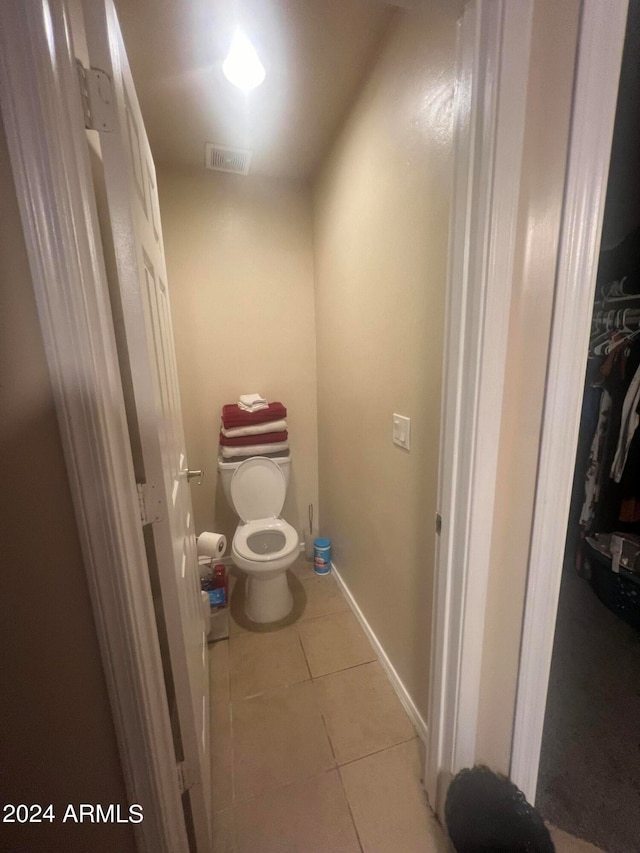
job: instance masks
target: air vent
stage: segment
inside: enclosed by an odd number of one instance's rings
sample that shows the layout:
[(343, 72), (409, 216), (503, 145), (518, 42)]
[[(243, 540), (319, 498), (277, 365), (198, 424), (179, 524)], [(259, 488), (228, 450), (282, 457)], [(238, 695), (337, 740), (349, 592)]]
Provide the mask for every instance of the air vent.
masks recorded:
[(236, 148), (210, 143), (206, 143), (206, 168), (226, 172), (247, 175), (249, 170), (253, 151), (246, 149)]

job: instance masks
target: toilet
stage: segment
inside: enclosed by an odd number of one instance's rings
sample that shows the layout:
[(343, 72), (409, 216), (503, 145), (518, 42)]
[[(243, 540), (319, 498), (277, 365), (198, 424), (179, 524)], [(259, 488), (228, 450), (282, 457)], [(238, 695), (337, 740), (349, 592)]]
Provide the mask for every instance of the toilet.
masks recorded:
[(299, 555), (299, 537), (297, 531), (280, 516), (284, 503), (288, 485), (291, 460), (290, 456), (274, 458), (256, 456), (241, 462), (219, 460), (218, 465), (226, 498), (241, 520), (233, 537), (231, 552), (233, 563), (247, 574), (245, 604), (246, 615), (253, 621), (259, 623), (275, 622), (287, 616), (292, 609), (293, 599), (285, 573)]

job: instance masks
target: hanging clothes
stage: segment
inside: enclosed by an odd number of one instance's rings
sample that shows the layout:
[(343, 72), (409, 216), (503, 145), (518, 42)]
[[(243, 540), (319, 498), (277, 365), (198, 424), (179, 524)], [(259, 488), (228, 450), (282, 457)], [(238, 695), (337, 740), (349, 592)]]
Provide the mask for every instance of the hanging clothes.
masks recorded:
[[(616, 250), (601, 253), (597, 284), (582, 412), (581, 428), (576, 463), (582, 470), (582, 489), (579, 485), (578, 467), (574, 473), (574, 485), (565, 554), (567, 560), (572, 553), (577, 573), (591, 581), (597, 596), (619, 616), (640, 625), (640, 596), (636, 579), (629, 580), (614, 562), (611, 550), (614, 532), (632, 542), (634, 534), (640, 537), (640, 227)], [(594, 426), (594, 403), (599, 387), (601, 395)], [(628, 596), (630, 586), (633, 600)]]
[(583, 527), (586, 533), (590, 532), (595, 517), (600, 491), (602, 458), (605, 446), (605, 440), (607, 436), (612, 399), (610, 394), (605, 389), (601, 396), (597, 423), (591, 444), (586, 471), (584, 491), (584, 502), (578, 523)]
[(640, 367), (640, 343), (637, 339), (631, 346), (621, 345), (610, 353), (601, 366), (600, 373), (603, 386), (611, 398), (611, 403), (600, 458), (597, 497), (591, 528), (601, 532), (611, 532), (616, 529), (618, 521), (622, 496), (619, 484), (610, 476), (619, 443), (622, 424), (624, 403), (632, 380)]
[(617, 528), (622, 531), (636, 533), (640, 532), (640, 429), (637, 429), (630, 443), (624, 469), (618, 487), (620, 501)]
[(615, 482), (620, 482), (625, 466), (629, 449), (640, 420), (640, 415), (637, 410), (640, 402), (640, 366), (635, 372), (624, 399), (621, 418), (621, 425), (615, 454), (610, 474)]

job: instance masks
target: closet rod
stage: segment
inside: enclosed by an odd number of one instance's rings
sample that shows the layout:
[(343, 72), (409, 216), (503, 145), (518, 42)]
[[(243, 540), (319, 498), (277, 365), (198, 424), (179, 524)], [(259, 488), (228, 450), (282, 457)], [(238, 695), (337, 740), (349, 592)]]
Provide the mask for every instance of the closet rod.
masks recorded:
[(616, 309), (618, 310), (600, 311), (593, 314), (592, 321), (593, 331), (610, 331), (621, 330), (635, 326), (640, 326), (640, 309)]

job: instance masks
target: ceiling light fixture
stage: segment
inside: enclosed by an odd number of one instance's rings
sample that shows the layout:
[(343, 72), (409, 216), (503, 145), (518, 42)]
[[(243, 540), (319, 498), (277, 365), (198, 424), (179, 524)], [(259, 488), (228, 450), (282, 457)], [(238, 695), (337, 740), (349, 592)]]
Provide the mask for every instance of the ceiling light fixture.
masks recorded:
[(234, 85), (246, 91), (257, 87), (264, 81), (266, 73), (254, 47), (241, 30), (236, 30), (234, 34), (229, 52), (222, 66), (225, 77)]

